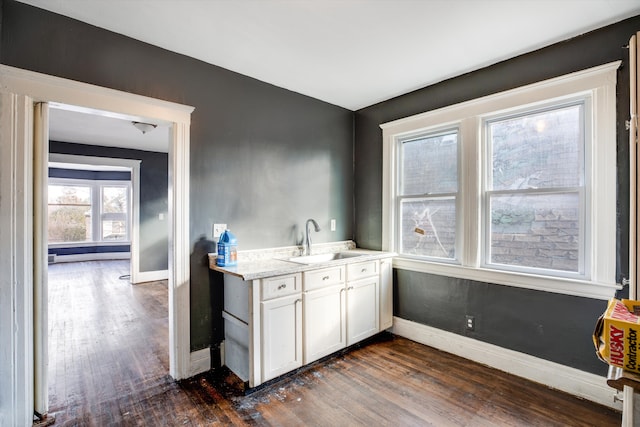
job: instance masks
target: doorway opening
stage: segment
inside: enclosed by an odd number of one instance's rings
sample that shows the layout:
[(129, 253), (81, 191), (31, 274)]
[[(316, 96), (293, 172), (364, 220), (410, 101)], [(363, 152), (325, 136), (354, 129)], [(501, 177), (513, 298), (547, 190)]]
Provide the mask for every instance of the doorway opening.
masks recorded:
[(41, 377), (47, 366), (46, 344), (47, 328), (46, 295), (42, 294), (42, 284), (46, 283), (47, 247), (41, 220), (44, 200), (38, 193), (46, 184), (48, 149), (41, 134), (43, 128), (38, 106), (44, 103), (58, 103), (109, 112), (115, 116), (134, 117), (139, 121), (157, 120), (170, 124), (168, 221), (171, 241), (168, 285), (169, 313), (169, 375), (175, 379), (191, 377), (189, 311), (189, 256), (190, 252), (189, 229), (189, 130), (192, 107), (38, 73), (0, 64), (0, 107), (0, 138), (4, 151), (13, 155), (0, 157), (2, 192), (8, 196), (0, 201), (0, 209), (3, 213), (0, 223), (4, 238), (0, 242), (0, 247), (7, 256), (0, 262), (9, 279), (2, 288), (3, 295), (12, 295), (11, 299), (1, 298), (0, 305), (3, 321), (16, 327), (0, 329), (0, 341), (9, 344), (0, 351), (5, 359), (14, 361), (0, 369), (7, 381), (0, 383), (0, 394), (3, 398), (2, 406), (11, 416), (8, 424), (30, 424), (34, 413), (47, 414), (46, 377)]
[(50, 265), (48, 271), (49, 316), (48, 401), (49, 415), (55, 417), (55, 424), (105, 425), (130, 423), (135, 419), (144, 419), (144, 415), (137, 412), (142, 397), (149, 403), (163, 400), (154, 394), (171, 386), (169, 371), (168, 314), (168, 297), (167, 280), (147, 282), (133, 285), (122, 276), (128, 276), (130, 260), (98, 260), (57, 263)]
[[(140, 131), (137, 117), (115, 116), (111, 113), (62, 104), (49, 104), (49, 181), (56, 179), (67, 191), (67, 198), (84, 191), (84, 204), (89, 205), (87, 219), (91, 224), (80, 224), (82, 212), (77, 212), (75, 233), (67, 233), (67, 241), (60, 241), (61, 237), (52, 235), (53, 230), (49, 228), (48, 255), (55, 260), (83, 260), (131, 257), (131, 278), (133, 283), (167, 279), (169, 262), (169, 228), (168, 219), (169, 197), (169, 148), (171, 125), (162, 121), (149, 120), (148, 129)], [(47, 212), (50, 221), (55, 209), (56, 198), (49, 194)], [(73, 207), (65, 207), (68, 212)], [(132, 188), (127, 192), (128, 184)]]
[[(49, 126), (48, 203), (46, 208), (48, 256), (47, 286), (48, 304), (48, 364), (47, 381), (49, 410), (62, 422), (81, 407), (100, 405), (114, 401), (153, 380), (165, 378), (169, 371), (168, 298), (168, 169), (169, 126), (161, 123), (150, 128), (153, 132), (141, 132), (134, 126), (135, 120), (111, 117), (107, 112), (83, 111), (80, 107), (56, 104), (49, 107)], [(143, 261), (152, 257), (156, 267), (151, 269)], [(114, 413), (110, 407), (106, 413)]]

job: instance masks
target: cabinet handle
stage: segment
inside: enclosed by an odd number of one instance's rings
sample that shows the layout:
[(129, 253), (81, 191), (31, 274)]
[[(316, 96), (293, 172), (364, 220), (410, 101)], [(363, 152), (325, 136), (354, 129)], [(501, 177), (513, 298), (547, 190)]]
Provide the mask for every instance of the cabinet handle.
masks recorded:
[(348, 290), (353, 290), (354, 288), (355, 287), (351, 286), (346, 289)]
[(277, 289), (279, 290), (284, 289), (286, 288), (286, 284), (282, 284), (278, 286)]
[(363, 273), (367, 271), (367, 269), (366, 268), (362, 268), (361, 271)]
[(295, 304), (300, 303), (298, 302), (302, 302), (302, 299), (296, 299), (294, 303)]
[(327, 276), (325, 276), (321, 279), (324, 281), (329, 279), (331, 277)]

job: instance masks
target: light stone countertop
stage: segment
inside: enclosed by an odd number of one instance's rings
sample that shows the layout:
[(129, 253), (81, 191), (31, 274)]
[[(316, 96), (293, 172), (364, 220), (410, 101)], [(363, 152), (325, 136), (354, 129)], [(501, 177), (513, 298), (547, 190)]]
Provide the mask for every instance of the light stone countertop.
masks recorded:
[(327, 267), (371, 260), (388, 258), (397, 254), (391, 252), (379, 251), (355, 248), (355, 244), (350, 241), (325, 244), (314, 245), (312, 249), (312, 255), (329, 253), (346, 252), (362, 254), (362, 256), (327, 261), (310, 264), (304, 264), (284, 260), (287, 258), (299, 256), (301, 248), (296, 246), (292, 247), (245, 251), (238, 251), (238, 262), (237, 266), (221, 267), (216, 265), (216, 253), (209, 253), (209, 265), (210, 269), (239, 277), (245, 280), (252, 280), (313, 270)]

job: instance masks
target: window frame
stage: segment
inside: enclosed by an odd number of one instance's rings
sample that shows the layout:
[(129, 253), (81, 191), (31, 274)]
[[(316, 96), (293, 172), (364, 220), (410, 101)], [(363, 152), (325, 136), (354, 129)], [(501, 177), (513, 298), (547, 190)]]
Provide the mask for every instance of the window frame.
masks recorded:
[[(96, 246), (110, 246), (131, 245), (132, 229), (132, 181), (120, 180), (99, 180), (68, 178), (48, 178), (48, 185), (81, 186), (91, 188), (91, 230), (93, 239), (89, 240), (73, 242), (60, 242), (52, 243), (48, 242), (48, 247), (53, 248), (87, 247)], [(127, 235), (125, 240), (103, 240), (102, 235), (102, 222), (104, 218), (103, 207), (103, 187), (112, 187), (126, 187), (127, 191), (127, 210), (126, 214), (115, 214), (126, 216), (125, 220), (127, 225)]]
[[(481, 228), (482, 243), (480, 265), (484, 268), (533, 274), (555, 277), (563, 277), (581, 280), (589, 280), (591, 271), (588, 250), (592, 245), (591, 231), (586, 226), (589, 222), (590, 214), (591, 188), (587, 185), (586, 178), (591, 175), (591, 158), (593, 139), (591, 132), (594, 120), (594, 115), (591, 96), (583, 94), (572, 98), (557, 100), (553, 99), (548, 102), (531, 108), (527, 106), (506, 113), (483, 115), (481, 123), (481, 141), (483, 153), (481, 163), (483, 167), (482, 175)], [(584, 138), (582, 166), (582, 181), (581, 185), (563, 187), (559, 186), (535, 189), (499, 190), (491, 188), (492, 176), (492, 166), (491, 161), (493, 153), (490, 149), (491, 144), (490, 139), (489, 123), (501, 120), (532, 115), (537, 113), (556, 110), (577, 105), (582, 106), (583, 112), (582, 116), (583, 122)], [(492, 195), (525, 194), (549, 195), (573, 192), (578, 193), (580, 204), (579, 220), (580, 224), (580, 243), (582, 256), (579, 260), (579, 267), (577, 272), (521, 266), (499, 264), (490, 262), (491, 248), (491, 224), (490, 199)]]
[[(116, 242), (131, 242), (132, 226), (131, 216), (132, 204), (132, 188), (131, 181), (108, 181), (108, 183), (103, 182), (100, 186), (100, 226), (100, 241), (103, 242), (111, 241)], [(117, 188), (125, 188), (126, 192), (125, 196), (127, 200), (126, 205), (126, 213), (118, 212), (110, 213), (104, 212), (104, 191), (106, 187)], [(103, 221), (124, 221), (126, 225), (126, 235), (124, 240), (105, 240), (104, 237)]]
[[(440, 126), (426, 130), (404, 135), (397, 140), (398, 147), (398, 151), (402, 151), (402, 144), (418, 139), (425, 138), (429, 138), (437, 135), (455, 132), (457, 137), (456, 146), (457, 157), (456, 160), (457, 173), (456, 192), (443, 192), (420, 195), (407, 195), (400, 189), (401, 185), (400, 180), (396, 180), (396, 186), (395, 191), (397, 202), (394, 207), (395, 211), (395, 217), (400, 219), (402, 208), (402, 201), (410, 199), (417, 200), (422, 198), (426, 199), (435, 200), (451, 197), (455, 199), (455, 206), (456, 212), (461, 209), (460, 194), (460, 161), (461, 157), (460, 152), (461, 148), (460, 139), (460, 130), (458, 126)], [(460, 221), (456, 221), (455, 228), (456, 236), (454, 246), (455, 257), (451, 258), (429, 257), (405, 254), (404, 256), (408, 258), (423, 259), (430, 259), (435, 262), (460, 265), (459, 254), (460, 242), (459, 233), (461, 228), (459, 222)], [(395, 233), (400, 239), (402, 235), (402, 221), (398, 220), (395, 225)], [(397, 161), (396, 167), (399, 175), (403, 173), (401, 163), (403, 159), (400, 155), (396, 155)], [(401, 242), (397, 242), (396, 251)]]
[[(426, 112), (380, 125), (383, 136), (383, 163), (382, 242), (383, 250), (397, 251), (397, 234), (398, 144), (402, 138), (440, 128), (459, 127), (459, 186), (458, 190), (460, 207), (457, 221), (460, 228), (457, 233), (460, 244), (456, 252), (461, 264), (442, 263), (399, 255), (394, 258), (394, 268), (403, 269), (477, 281), (600, 299), (610, 299), (621, 286), (615, 282), (616, 257), (616, 74), (621, 61), (610, 63), (492, 95)], [(489, 118), (526, 109), (542, 108), (553, 103), (569, 102), (581, 97), (589, 99), (593, 119), (588, 130), (591, 136), (585, 144), (585, 188), (589, 188), (590, 196), (586, 200), (585, 236), (590, 246), (585, 252), (585, 277), (548, 276), (526, 272), (498, 269), (484, 263), (482, 259), (485, 225), (482, 224), (483, 190), (485, 175), (483, 166), (485, 151), (483, 122)]]

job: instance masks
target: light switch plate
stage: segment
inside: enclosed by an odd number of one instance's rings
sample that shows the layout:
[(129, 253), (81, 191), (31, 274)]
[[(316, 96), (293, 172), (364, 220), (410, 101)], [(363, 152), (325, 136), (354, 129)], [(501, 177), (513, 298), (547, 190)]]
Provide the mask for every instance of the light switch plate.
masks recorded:
[(336, 231), (336, 219), (331, 219), (330, 224), (330, 230), (332, 231)]

